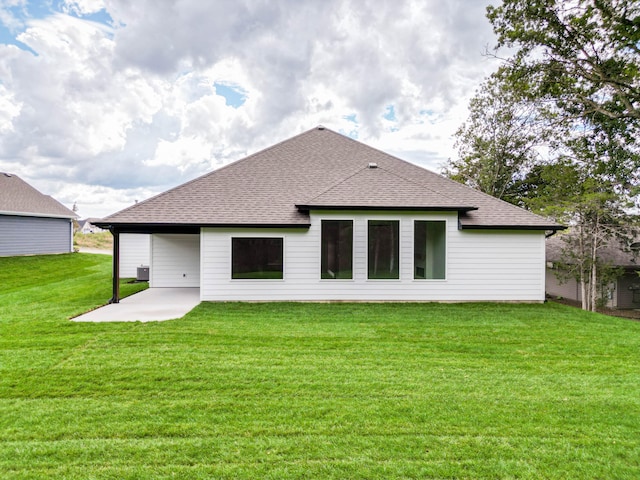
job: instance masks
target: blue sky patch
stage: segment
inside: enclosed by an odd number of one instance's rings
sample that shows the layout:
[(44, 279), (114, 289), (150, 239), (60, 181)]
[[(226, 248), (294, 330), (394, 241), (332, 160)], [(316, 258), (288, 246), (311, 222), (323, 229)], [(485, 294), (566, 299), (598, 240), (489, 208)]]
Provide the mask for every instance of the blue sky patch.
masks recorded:
[(396, 121), (395, 109), (393, 105), (388, 105), (386, 108), (384, 115), (383, 113), (383, 118), (384, 118), (390, 121)]
[[(25, 30), (27, 23), (31, 20), (47, 18), (52, 15), (60, 13), (65, 13), (63, 9), (64, 5), (62, 0), (29, 1), (25, 6), (19, 6), (5, 7), (4, 11), (8, 12), (15, 20), (14, 25), (10, 26), (4, 23), (0, 22), (0, 44), (14, 45), (24, 50), (29, 51), (37, 55), (30, 47), (15, 38)], [(106, 10), (104, 9), (87, 15), (80, 15), (74, 12), (66, 13), (73, 17), (91, 21), (108, 26), (113, 26), (113, 20)]]
[(346, 115), (343, 116), (343, 119), (353, 123), (357, 123), (357, 117), (355, 113), (354, 114)]
[(238, 85), (221, 83), (222, 82), (214, 82), (216, 94), (225, 98), (225, 102), (227, 106), (231, 106), (234, 108), (238, 108), (246, 102), (247, 96), (247, 92)]
[(114, 22), (111, 16), (104, 10), (87, 15), (77, 17), (80, 18), (109, 26), (113, 26)]

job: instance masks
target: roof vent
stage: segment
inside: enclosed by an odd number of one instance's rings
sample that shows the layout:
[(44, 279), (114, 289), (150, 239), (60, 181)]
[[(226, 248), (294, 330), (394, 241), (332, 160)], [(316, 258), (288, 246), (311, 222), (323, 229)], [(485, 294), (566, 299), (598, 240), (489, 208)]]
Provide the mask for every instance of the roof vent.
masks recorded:
[(4, 176), (10, 178), (13, 176), (9, 173), (4, 173)]
[(368, 168), (370, 169), (374, 169), (378, 168), (378, 164), (374, 162), (369, 162), (368, 164)]
[(318, 125), (317, 130), (325, 130), (325, 127), (322, 125)]

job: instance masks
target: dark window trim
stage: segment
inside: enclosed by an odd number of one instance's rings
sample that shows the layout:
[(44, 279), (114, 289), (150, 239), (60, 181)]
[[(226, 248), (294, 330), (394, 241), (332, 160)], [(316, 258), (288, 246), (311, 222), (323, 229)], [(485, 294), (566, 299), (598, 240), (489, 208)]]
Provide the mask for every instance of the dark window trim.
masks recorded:
[[(354, 263), (355, 257), (355, 220), (352, 218), (320, 218), (320, 263), (319, 267), (320, 273), (320, 280), (332, 282), (337, 281), (345, 281), (349, 282), (355, 279)], [(351, 259), (351, 278), (329, 278), (323, 277), (323, 256), (324, 252), (323, 243), (323, 225), (325, 221), (330, 222), (350, 222), (351, 226), (351, 253), (350, 251)]]
[[(230, 278), (233, 282), (240, 281), (256, 281), (281, 282), (285, 280), (285, 236), (279, 235), (262, 235), (248, 234), (244, 235), (230, 235), (230, 254), (229, 258)], [(250, 239), (273, 240), (281, 240), (281, 272), (282, 274), (280, 278), (261, 278), (257, 277), (253, 278), (234, 278), (234, 257), (233, 253), (234, 249), (234, 239)]]
[[(367, 218), (366, 221), (366, 278), (367, 281), (392, 281), (396, 282), (402, 280), (402, 251), (401, 247), (402, 237), (402, 223), (401, 218), (377, 217), (375, 218)], [(370, 230), (371, 222), (394, 222), (397, 226), (397, 241), (395, 246), (394, 246), (397, 253), (396, 263), (397, 263), (397, 277), (381, 278), (370, 277)]]
[[(412, 243), (413, 247), (412, 258), (412, 267), (413, 265), (412, 280), (419, 282), (443, 282), (448, 280), (448, 223), (447, 219), (433, 219), (413, 218), (413, 236)], [(419, 222), (439, 222), (444, 223), (444, 278), (420, 278), (416, 277), (416, 265), (415, 261), (416, 253), (415, 237), (416, 233), (416, 224)]]

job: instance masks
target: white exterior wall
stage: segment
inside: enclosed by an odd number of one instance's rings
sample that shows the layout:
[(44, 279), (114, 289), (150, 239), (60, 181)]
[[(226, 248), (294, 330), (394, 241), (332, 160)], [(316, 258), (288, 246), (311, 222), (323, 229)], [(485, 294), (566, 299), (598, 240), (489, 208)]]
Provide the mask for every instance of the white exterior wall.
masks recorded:
[(149, 234), (126, 234), (124, 233), (120, 235), (120, 276), (123, 278), (135, 278), (137, 275), (137, 268), (141, 266), (150, 266), (150, 248), (151, 242)]
[(200, 235), (180, 234), (152, 234), (151, 240), (150, 288), (164, 287), (200, 287)]
[[(363, 212), (313, 212), (310, 229), (203, 229), (201, 235), (202, 271), (201, 278), (201, 299), (207, 301), (253, 300), (258, 301), (283, 300), (299, 301), (348, 300), (383, 301), (543, 301), (545, 284), (545, 256), (544, 231), (458, 231), (457, 214), (448, 212), (431, 214)], [(284, 238), (284, 280), (231, 280), (231, 238), (235, 236), (272, 236)], [(350, 280), (324, 280), (320, 278), (320, 236), (322, 219), (354, 220), (354, 278)], [(446, 280), (413, 280), (413, 236), (414, 220), (445, 220), (447, 224)], [(400, 280), (367, 280), (367, 223), (369, 219), (400, 220)]]

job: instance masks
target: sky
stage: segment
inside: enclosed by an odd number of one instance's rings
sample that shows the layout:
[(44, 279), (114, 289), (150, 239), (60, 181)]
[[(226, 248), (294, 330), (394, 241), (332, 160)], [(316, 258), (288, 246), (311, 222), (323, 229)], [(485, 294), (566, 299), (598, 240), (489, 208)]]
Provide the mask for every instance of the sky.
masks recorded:
[(497, 68), (496, 61), (482, 55), (496, 40), (484, 11), (491, 1), (479, 0), (214, 0), (0, 0), (0, 172), (13, 173), (70, 208), (76, 203), (79, 217), (102, 217), (314, 127), (321, 125), (436, 172), (456, 153), (453, 134), (466, 118), (468, 102), (485, 77)]

